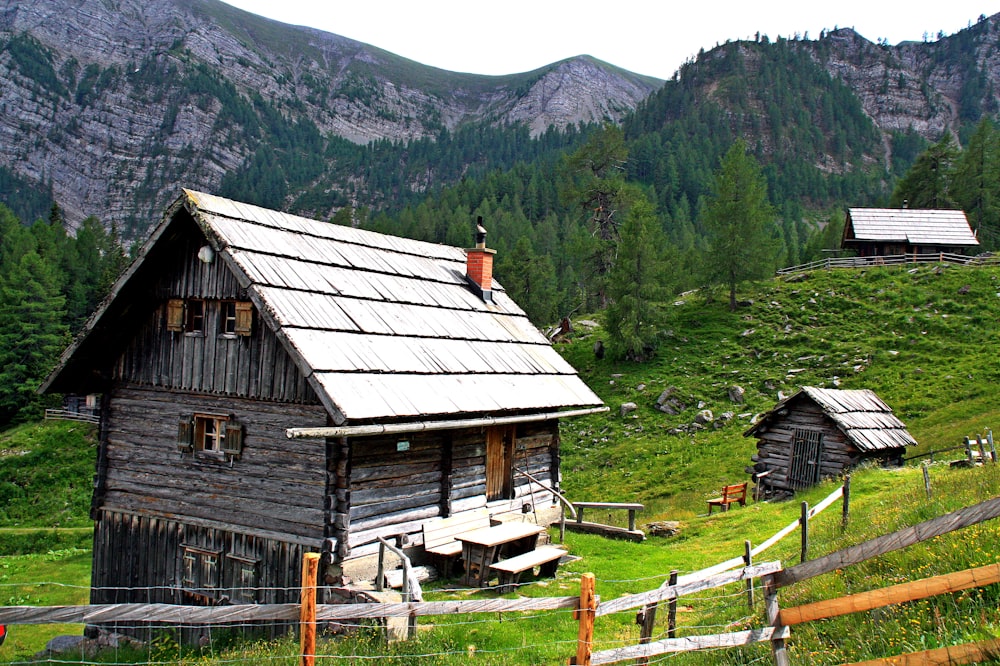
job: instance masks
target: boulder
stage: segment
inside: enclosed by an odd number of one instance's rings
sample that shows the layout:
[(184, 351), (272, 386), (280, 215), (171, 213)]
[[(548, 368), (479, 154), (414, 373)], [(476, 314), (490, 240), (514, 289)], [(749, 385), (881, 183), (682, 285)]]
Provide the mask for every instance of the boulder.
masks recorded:
[(703, 425), (711, 423), (715, 420), (713, 413), (710, 409), (704, 409), (699, 411), (695, 417), (695, 423)]
[(650, 535), (655, 536), (670, 537), (679, 534), (681, 526), (680, 522), (676, 521), (656, 521), (643, 525), (643, 529)]
[(737, 385), (732, 385), (728, 390), (729, 399), (734, 404), (740, 405), (744, 403), (745, 394), (745, 390), (741, 387)]
[(627, 402), (620, 405), (620, 413), (622, 417), (626, 416), (637, 409), (637, 404), (633, 402)]

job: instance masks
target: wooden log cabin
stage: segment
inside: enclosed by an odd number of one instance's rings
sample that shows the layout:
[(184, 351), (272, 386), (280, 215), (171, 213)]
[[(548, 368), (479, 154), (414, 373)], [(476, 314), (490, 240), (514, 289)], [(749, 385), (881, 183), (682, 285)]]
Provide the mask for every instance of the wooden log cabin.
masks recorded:
[(957, 210), (915, 209), (851, 208), (847, 212), (842, 239), (842, 249), (856, 251), (860, 257), (871, 257), (913, 254), (968, 253), (979, 247), (979, 243), (963, 211)]
[(846, 470), (866, 460), (877, 460), (885, 463), (900, 462), (906, 447), (917, 443), (890, 409), (871, 389), (849, 390), (826, 389), (806, 386), (791, 396), (781, 401), (743, 434), (757, 438), (757, 454), (752, 457), (754, 465), (746, 470), (759, 480), (755, 497), (783, 496), (818, 483), (821, 479), (839, 476)]
[(481, 232), (478, 247), (468, 250), (403, 239), (306, 219), (185, 189), (42, 387), (44, 391), (101, 395), (101, 423), (92, 508), (95, 530), (92, 603), (283, 603), (297, 600), (303, 552), (322, 552), (324, 580), (332, 584), (362, 574), (378, 548), (377, 537), (395, 537), (418, 548), (423, 523), (486, 507), (492, 516), (552, 522), (558, 516), (553, 493), (560, 479), (559, 418), (607, 409), (491, 277), (492, 255)]

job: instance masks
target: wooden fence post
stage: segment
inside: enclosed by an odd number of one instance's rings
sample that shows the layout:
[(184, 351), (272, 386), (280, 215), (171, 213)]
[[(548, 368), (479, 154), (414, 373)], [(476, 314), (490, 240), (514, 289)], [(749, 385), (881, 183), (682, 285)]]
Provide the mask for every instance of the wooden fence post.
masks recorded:
[(929, 474), (928, 466), (926, 460), (922, 465), (922, 469), (925, 491), (926, 497), (929, 501), (932, 497), (932, 491)]
[(597, 606), (595, 591), (595, 576), (591, 573), (585, 573), (581, 575), (579, 607), (574, 614), (579, 623), (577, 653), (571, 663), (580, 666), (590, 666), (593, 643), (594, 623)]
[[(658, 604), (654, 602), (644, 606), (642, 611), (637, 615), (637, 621), (641, 626), (639, 644), (647, 644), (651, 641), (657, 610)], [(645, 666), (649, 664), (649, 657), (643, 656), (636, 658), (636, 666)]]
[[(773, 575), (768, 575), (763, 578), (764, 594), (764, 600), (767, 622), (777, 630), (779, 626), (779, 609), (777, 593), (777, 589)], [(772, 652), (774, 660), (776, 666), (790, 666), (790, 662), (785, 647), (785, 642), (783, 638), (772, 639)]]
[(987, 441), (990, 447), (992, 461), (997, 463), (997, 453), (993, 438), (992, 431), (991, 429), (987, 429), (986, 435)]
[(804, 501), (801, 504), (800, 526), (801, 530), (801, 543), (800, 562), (805, 562), (808, 557), (808, 532), (809, 510), (808, 503)]
[(970, 439), (966, 436), (964, 439), (964, 443), (968, 462), (971, 466), (973, 463), (973, 457)]
[[(746, 581), (746, 587), (748, 608), (752, 612), (754, 604), (754, 595), (753, 578), (749, 576)], [(750, 540), (745, 540), (745, 548), (743, 557), (746, 568), (752, 566), (752, 549)]]
[[(668, 620), (667, 624), (668, 628), (668, 638), (676, 638), (676, 624), (677, 602), (677, 598), (673, 597), (669, 602), (668, 607)], [(672, 570), (669, 579), (669, 585), (673, 586), (677, 584), (679, 572), (678, 570)]]
[(846, 531), (848, 525), (849, 517), (850, 487), (851, 483), (851, 476), (848, 472), (844, 478), (842, 498), (842, 520), (841, 525), (842, 531)]
[(317, 583), (320, 554), (316, 553), (305, 553), (303, 557), (300, 609), (300, 666), (314, 666), (316, 649), (316, 603)]
[(567, 509), (563, 503), (562, 506), (560, 518), (559, 533), (559, 543), (562, 544), (564, 543), (565, 535), (566, 513)]

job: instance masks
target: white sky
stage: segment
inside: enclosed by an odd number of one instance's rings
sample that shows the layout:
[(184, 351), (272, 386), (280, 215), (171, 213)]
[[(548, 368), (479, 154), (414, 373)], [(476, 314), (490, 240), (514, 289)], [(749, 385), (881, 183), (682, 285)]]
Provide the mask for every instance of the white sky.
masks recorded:
[(894, 45), (902, 41), (922, 41), (926, 32), (932, 42), (940, 30), (950, 35), (976, 22), (981, 13), (990, 16), (1000, 11), (985, 0), (907, 3), (872, 0), (753, 2), (746, 0), (600, 0), (324, 0), (225, 0), (228, 4), (289, 24), (308, 26), (363, 42), (421, 63), (453, 71), (495, 75), (526, 72), (566, 58), (586, 54), (634, 72), (666, 79), (686, 60), (725, 41), (750, 38), (758, 31), (774, 40), (778, 36), (791, 37), (797, 32), (815, 40), (823, 28), (852, 27), (872, 42), (884, 38)]

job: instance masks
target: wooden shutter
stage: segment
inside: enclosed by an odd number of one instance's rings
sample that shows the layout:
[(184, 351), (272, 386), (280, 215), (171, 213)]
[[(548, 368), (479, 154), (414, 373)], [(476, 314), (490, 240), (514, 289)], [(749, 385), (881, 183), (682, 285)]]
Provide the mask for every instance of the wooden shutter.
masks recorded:
[(223, 451), (228, 455), (239, 457), (242, 451), (243, 441), (243, 428), (241, 423), (230, 421), (225, 424), (225, 437), (223, 443)]
[(236, 315), (235, 334), (242, 336), (250, 336), (252, 331), (253, 311), (252, 302), (235, 302)]
[(178, 424), (177, 449), (183, 452), (190, 452), (192, 448), (193, 433), (194, 429), (193, 424), (193, 420), (189, 418), (182, 418)]
[(169, 299), (167, 303), (166, 318), (167, 331), (172, 331), (179, 332), (183, 331), (184, 319), (184, 299)]

